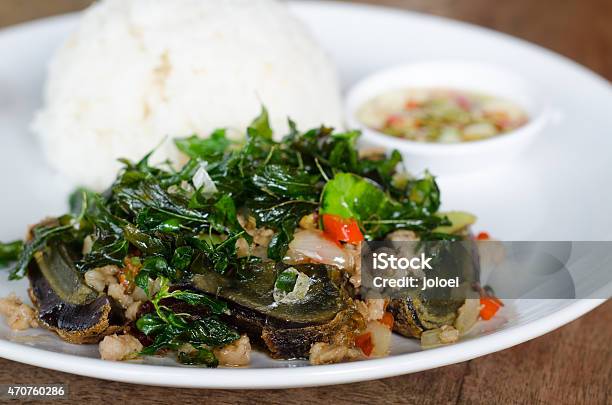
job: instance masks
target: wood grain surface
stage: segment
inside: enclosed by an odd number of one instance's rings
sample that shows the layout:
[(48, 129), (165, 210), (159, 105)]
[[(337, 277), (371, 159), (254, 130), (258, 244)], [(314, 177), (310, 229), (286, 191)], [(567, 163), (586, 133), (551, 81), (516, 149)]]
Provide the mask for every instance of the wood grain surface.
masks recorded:
[[(608, 302), (587, 315), (547, 335), (503, 351), (466, 362), (409, 375), (361, 383), (305, 389), (244, 391), (216, 390), (196, 390), (143, 387), (76, 376), (16, 363), (0, 359), (0, 384), (23, 383), (63, 383), (69, 386), (71, 402), (90, 404), (107, 403), (171, 403), (246, 404), (261, 403), (284, 404), (318, 403), (341, 404), (383, 404), (406, 403), (431, 404), (462, 403), (503, 404), (507, 403), (526, 404), (612, 404), (612, 302)], [(542, 45), (577, 61), (612, 80), (612, 0), (394, 0), (358, 2), (391, 6), (453, 18), (492, 28)], [(0, 0), (0, 27), (50, 15), (81, 9), (90, 4), (89, 0)]]

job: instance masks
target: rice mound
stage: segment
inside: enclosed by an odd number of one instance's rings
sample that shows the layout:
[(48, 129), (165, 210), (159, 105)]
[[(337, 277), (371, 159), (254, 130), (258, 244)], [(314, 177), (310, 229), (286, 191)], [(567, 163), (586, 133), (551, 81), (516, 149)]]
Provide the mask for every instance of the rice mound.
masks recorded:
[[(302, 129), (324, 124), (337, 127), (341, 126), (341, 103), (339, 85), (333, 64), (303, 26), (282, 3), (272, 0), (103, 0), (85, 11), (75, 32), (54, 56), (49, 68), (43, 107), (34, 120), (33, 129), (40, 139), (47, 159), (51, 166), (78, 183), (99, 190), (109, 185), (120, 167), (117, 158), (138, 159), (165, 139), (195, 134), (206, 136), (219, 127), (243, 131), (264, 104), (270, 112), (271, 123), (278, 136), (288, 132), (287, 117), (291, 117)], [(178, 152), (169, 140), (157, 149), (154, 160), (179, 159)]]

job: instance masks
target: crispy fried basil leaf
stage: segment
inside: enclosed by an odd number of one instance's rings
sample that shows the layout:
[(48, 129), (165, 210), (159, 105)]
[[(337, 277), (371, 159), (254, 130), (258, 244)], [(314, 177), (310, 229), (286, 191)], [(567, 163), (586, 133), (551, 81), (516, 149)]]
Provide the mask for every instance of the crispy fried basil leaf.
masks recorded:
[[(100, 195), (88, 191), (87, 196), (88, 205), (84, 217), (83, 229), (90, 232), (89, 237), (92, 238), (93, 243), (89, 252), (77, 263), (77, 267), (82, 271), (110, 264), (121, 265), (128, 252), (129, 243), (124, 236), (123, 227), (127, 225), (126, 221), (111, 214), (107, 208), (103, 199)], [(72, 208), (82, 207), (83, 202), (74, 196), (71, 200)]]
[(273, 260), (280, 261), (283, 259), (288, 249), (289, 244), (293, 238), (294, 232), (298, 224), (300, 217), (296, 215), (293, 215), (288, 217), (282, 222), (278, 231), (273, 237), (270, 242), (267, 253), (268, 257)]
[(198, 345), (204, 344), (205, 345), (214, 347), (223, 346), (233, 342), (241, 337), (235, 330), (219, 320), (215, 316), (202, 319), (192, 322), (187, 329), (184, 337), (187, 342)]
[(206, 295), (201, 294), (190, 291), (175, 291), (170, 294), (170, 297), (183, 301), (189, 304), (194, 306), (201, 305), (207, 306), (213, 314), (222, 314), (228, 312), (227, 306), (224, 302), (210, 297)]
[(211, 240), (207, 240), (193, 237), (187, 240), (199, 255), (200, 262), (203, 262), (204, 265), (220, 274), (224, 274), (229, 270), (236, 267), (239, 260), (237, 254), (236, 241), (246, 233), (242, 232), (241, 233), (229, 235), (227, 239), (218, 243)]
[(222, 155), (232, 143), (226, 136), (226, 129), (218, 129), (211, 134), (209, 138), (201, 138), (196, 135), (186, 138), (181, 138), (174, 140), (175, 144), (179, 150), (189, 157), (206, 160), (214, 156)]
[(178, 351), (178, 359), (179, 363), (184, 364), (190, 366), (198, 366), (203, 365), (207, 367), (217, 367), (219, 364), (219, 362), (212, 351), (202, 347), (197, 347), (194, 351), (190, 352), (186, 352)]
[[(27, 268), (35, 253), (43, 249), (50, 240), (64, 236), (71, 233), (78, 233), (75, 225), (79, 223), (83, 213), (76, 218), (71, 215), (66, 215), (48, 223), (44, 223), (35, 227), (31, 231), (31, 237), (23, 246), (16, 262), (10, 272), (9, 277), (10, 280), (15, 280), (23, 278), (27, 273)], [(67, 239), (75, 240), (75, 237), (67, 237)], [(81, 234), (76, 239), (82, 238)]]
[(146, 177), (143, 179), (125, 181), (126, 176), (129, 176), (132, 171), (125, 172), (120, 182), (113, 187), (113, 197), (116, 201), (119, 207), (128, 215), (135, 217), (145, 208), (159, 212), (178, 219), (203, 223), (207, 223), (207, 214), (200, 211), (188, 208), (188, 201), (184, 201), (179, 195), (171, 194), (161, 186), (159, 182), (150, 177)]
[(213, 352), (205, 348), (199, 347), (193, 351), (189, 352), (178, 351), (178, 361), (183, 364), (188, 365), (204, 365), (213, 368), (218, 366), (218, 360), (215, 356)]
[(309, 201), (317, 201), (322, 187), (318, 184), (322, 177), (318, 174), (310, 174), (302, 170), (287, 166), (272, 164), (268, 164), (262, 169), (255, 173), (252, 178), (252, 183), (264, 193), (268, 194), (277, 198), (298, 199)]
[[(147, 336), (154, 337), (154, 342), (140, 352), (145, 355), (152, 355), (163, 349), (169, 349), (176, 350), (185, 344), (189, 344), (199, 351), (206, 349), (201, 346), (214, 347), (220, 347), (232, 343), (240, 337), (238, 332), (213, 316), (188, 321), (170, 311), (163, 310), (163, 318), (155, 313), (145, 314), (136, 323), (136, 327)], [(214, 368), (218, 363), (212, 352), (197, 354), (189, 352), (182, 354), (189, 356), (182, 359), (191, 364), (205, 364)]]
[(261, 114), (250, 124), (249, 128), (249, 132), (251, 136), (257, 136), (261, 137), (265, 139), (271, 140), (273, 133), (269, 121), (269, 116), (268, 112), (266, 108), (262, 106)]
[(157, 314), (153, 313), (148, 313), (139, 318), (136, 323), (136, 327), (147, 336), (158, 333), (164, 328), (166, 324)]
[(166, 242), (157, 235), (150, 234), (142, 231), (135, 226), (128, 224), (124, 229), (124, 235), (126, 240), (128, 241), (141, 252), (145, 253), (147, 255), (161, 255), (163, 256), (168, 254), (170, 248), (167, 242)]
[(24, 247), (23, 241), (16, 241), (9, 243), (0, 243), (0, 267), (5, 267), (14, 262), (17, 261)]
[(171, 263), (172, 267), (177, 270), (181, 271), (185, 271), (189, 268), (194, 254), (193, 249), (189, 246), (181, 246), (176, 249), (173, 255)]

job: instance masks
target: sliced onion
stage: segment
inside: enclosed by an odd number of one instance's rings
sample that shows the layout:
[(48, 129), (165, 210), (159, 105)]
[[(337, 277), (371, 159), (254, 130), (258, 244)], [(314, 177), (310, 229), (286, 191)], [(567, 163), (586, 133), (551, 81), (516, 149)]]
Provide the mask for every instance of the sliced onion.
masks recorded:
[(424, 331), (421, 335), (421, 348), (432, 348), (440, 346), (442, 344), (439, 338), (439, 329), (435, 329), (431, 330)]
[(218, 189), (203, 165), (200, 165), (194, 175), (192, 179), (193, 186), (197, 189), (201, 189), (201, 193), (206, 197), (209, 197), (218, 192)]
[(371, 333), (371, 337), (373, 348), (372, 352), (370, 356), (373, 357), (383, 357), (388, 355), (390, 351), (392, 331), (386, 326), (380, 322), (376, 321), (370, 321), (367, 326), (366, 331)]
[(462, 306), (458, 310), (458, 315), (455, 321), (454, 326), (459, 332), (462, 336), (463, 335), (468, 332), (474, 325), (478, 320), (481, 306), (480, 304), (480, 300), (476, 298), (468, 298)]
[(346, 251), (325, 236), (320, 230), (300, 230), (294, 234), (294, 238), (289, 245), (287, 256), (284, 261), (288, 263), (295, 264), (306, 262), (315, 262), (335, 266), (341, 269), (348, 269), (350, 266), (350, 258)]

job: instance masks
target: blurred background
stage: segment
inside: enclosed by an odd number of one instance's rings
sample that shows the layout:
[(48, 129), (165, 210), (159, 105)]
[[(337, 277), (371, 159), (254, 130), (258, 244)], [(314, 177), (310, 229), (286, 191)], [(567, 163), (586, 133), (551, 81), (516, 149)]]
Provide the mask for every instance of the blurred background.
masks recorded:
[[(538, 44), (576, 60), (609, 79), (612, 79), (612, 0), (417, 0), (358, 0), (352, 2), (396, 7), (451, 18), (484, 26), (516, 36)], [(83, 9), (93, 2), (92, 0), (0, 0), (0, 27), (52, 15)]]

